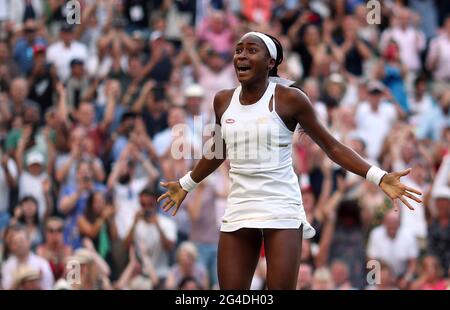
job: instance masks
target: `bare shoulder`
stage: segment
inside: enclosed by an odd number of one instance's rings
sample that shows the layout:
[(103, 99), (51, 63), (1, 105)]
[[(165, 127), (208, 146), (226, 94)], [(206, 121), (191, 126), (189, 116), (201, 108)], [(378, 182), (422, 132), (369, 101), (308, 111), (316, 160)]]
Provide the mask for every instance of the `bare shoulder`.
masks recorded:
[(234, 92), (234, 89), (223, 89), (225, 90), (221, 90), (215, 94), (213, 105), (214, 105), (214, 110), (216, 115), (218, 119), (220, 119), (222, 115), (228, 107), (230, 103), (232, 96)]
[(288, 87), (278, 84), (277, 87), (276, 96), (277, 106), (282, 108), (284, 110), (288, 110), (292, 113), (299, 112), (306, 108), (308, 108), (311, 104), (309, 99), (307, 95), (301, 90), (297, 88), (293, 87)]

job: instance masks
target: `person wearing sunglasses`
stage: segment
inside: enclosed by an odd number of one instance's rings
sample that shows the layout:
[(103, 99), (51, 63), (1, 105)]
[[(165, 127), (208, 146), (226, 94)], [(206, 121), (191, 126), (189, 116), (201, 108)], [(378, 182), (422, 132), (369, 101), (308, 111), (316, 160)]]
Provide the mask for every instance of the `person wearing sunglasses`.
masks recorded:
[(70, 245), (64, 244), (63, 233), (63, 225), (64, 223), (62, 219), (58, 217), (51, 217), (46, 221), (45, 228), (45, 242), (37, 248), (37, 254), (42, 257), (46, 259), (49, 263), (53, 274), (56, 281), (63, 276), (65, 267), (65, 258), (72, 254), (72, 249)]

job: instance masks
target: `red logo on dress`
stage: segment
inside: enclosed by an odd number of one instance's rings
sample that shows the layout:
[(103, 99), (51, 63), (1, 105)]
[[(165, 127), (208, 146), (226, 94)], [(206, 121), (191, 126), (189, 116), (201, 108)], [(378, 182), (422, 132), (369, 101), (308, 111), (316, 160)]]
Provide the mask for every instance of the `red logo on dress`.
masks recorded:
[(235, 120), (233, 119), (226, 119), (226, 123), (231, 124), (235, 122)]

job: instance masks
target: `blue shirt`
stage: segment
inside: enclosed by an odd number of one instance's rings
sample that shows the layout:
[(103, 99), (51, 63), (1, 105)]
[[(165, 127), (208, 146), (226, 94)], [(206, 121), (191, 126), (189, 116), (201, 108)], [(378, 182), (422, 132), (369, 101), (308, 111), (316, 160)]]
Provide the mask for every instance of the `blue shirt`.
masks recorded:
[[(81, 194), (74, 207), (65, 217), (64, 229), (63, 234), (65, 244), (72, 246), (74, 250), (82, 246), (81, 238), (78, 227), (78, 218), (83, 214), (86, 207), (86, 203), (89, 196), (89, 193), (86, 192)], [(77, 189), (76, 185), (71, 184), (63, 187), (61, 193), (61, 199), (66, 196), (72, 195)], [(100, 183), (94, 183), (94, 192), (106, 192), (106, 186)]]
[(47, 41), (42, 38), (36, 38), (31, 46), (25, 38), (19, 38), (15, 44), (13, 54), (14, 58), (18, 64), (21, 74), (29, 74), (31, 71), (33, 66), (33, 45), (39, 44), (47, 46)]

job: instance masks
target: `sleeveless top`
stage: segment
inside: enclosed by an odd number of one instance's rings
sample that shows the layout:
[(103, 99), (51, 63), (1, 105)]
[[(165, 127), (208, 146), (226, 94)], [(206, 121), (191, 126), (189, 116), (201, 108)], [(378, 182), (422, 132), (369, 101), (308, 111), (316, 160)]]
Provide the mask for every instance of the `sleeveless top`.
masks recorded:
[[(289, 130), (283, 121), (276, 112), (275, 91), (277, 83), (270, 82), (264, 94), (256, 103), (249, 105), (241, 105), (239, 98), (241, 86), (237, 87), (234, 92), (230, 104), (220, 119), (222, 136), (226, 144), (226, 151), (227, 157), (230, 161), (230, 173), (231, 187), (228, 199), (228, 204), (222, 220), (221, 231), (227, 232), (237, 230), (241, 228), (264, 228), (297, 229), (303, 224), (303, 238), (310, 238), (314, 236), (315, 230), (307, 221), (302, 201), (298, 179), (293, 169), (292, 162), (292, 139), (293, 131)], [(272, 100), (272, 112), (269, 105)]]

